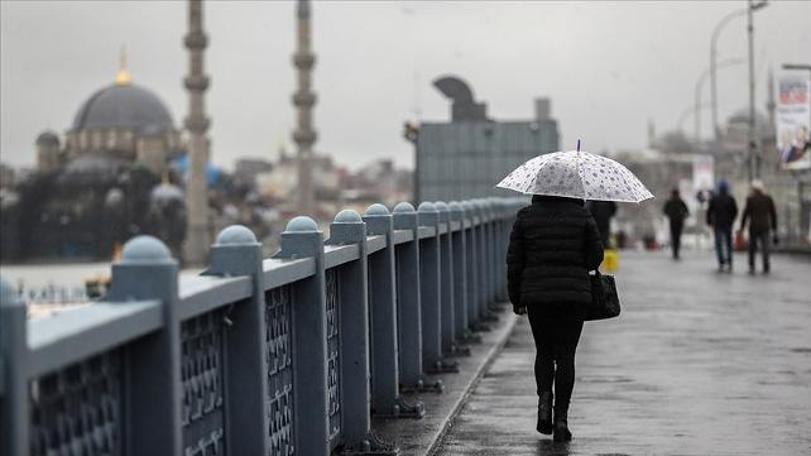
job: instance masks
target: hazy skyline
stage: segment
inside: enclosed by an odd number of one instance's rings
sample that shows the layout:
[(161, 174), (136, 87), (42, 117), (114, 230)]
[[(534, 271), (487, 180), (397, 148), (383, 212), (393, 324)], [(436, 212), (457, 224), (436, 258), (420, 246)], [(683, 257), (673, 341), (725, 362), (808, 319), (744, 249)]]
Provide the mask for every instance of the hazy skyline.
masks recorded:
[[(449, 104), (430, 84), (439, 75), (455, 74), (469, 81), (478, 100), (488, 103), (490, 116), (496, 119), (531, 118), (534, 96), (551, 97), (552, 112), (559, 122), (564, 150), (582, 137), (586, 149), (595, 151), (645, 147), (647, 119), (653, 120), (659, 132), (675, 128), (678, 116), (692, 103), (697, 78), (708, 67), (710, 33), (723, 15), (747, 5), (744, 1), (710, 2), (417, 2), (315, 1), (313, 8), (313, 41), (317, 59), (313, 83), (318, 96), (314, 119), (319, 135), (316, 150), (332, 154), (338, 162), (352, 166), (387, 157), (411, 167), (413, 149), (400, 136), (405, 119), (444, 120), (449, 117)], [(96, 90), (113, 82), (121, 46), (127, 46), (133, 81), (156, 92), (166, 102), (178, 127), (186, 116), (188, 100), (181, 81), (187, 72), (187, 54), (181, 43), (186, 30), (186, 2), (1, 1), (0, 12), (0, 160), (17, 166), (35, 163), (34, 139), (45, 128), (65, 132), (81, 104)], [(211, 40), (205, 69), (213, 82), (207, 96), (213, 163), (229, 168), (242, 156), (274, 158), (281, 140), (292, 150), (294, 72), (290, 62), (294, 46), (294, 1), (254, 2), (205, 2), (205, 28)], [(782, 62), (811, 63), (811, 2), (770, 2), (768, 7), (755, 13), (758, 110), (764, 107), (769, 66), (779, 75)], [(720, 119), (747, 106), (746, 65), (740, 65), (719, 71)], [(746, 58), (745, 18), (737, 18), (725, 28), (718, 43), (719, 59)], [(704, 112), (702, 132), (710, 135), (709, 111)], [(709, 101), (709, 83), (704, 86), (704, 100)], [(692, 120), (684, 124), (692, 135)]]

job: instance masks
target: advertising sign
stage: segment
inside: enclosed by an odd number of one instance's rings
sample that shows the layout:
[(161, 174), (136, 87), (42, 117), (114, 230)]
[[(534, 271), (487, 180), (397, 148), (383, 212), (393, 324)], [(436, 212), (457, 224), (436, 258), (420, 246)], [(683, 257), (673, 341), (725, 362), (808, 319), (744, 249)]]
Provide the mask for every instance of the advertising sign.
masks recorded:
[(777, 148), (783, 168), (795, 170), (804, 169), (811, 169), (811, 140), (808, 135), (811, 130), (811, 81), (805, 78), (794, 76), (787, 76), (780, 79), (778, 85), (778, 97), (776, 105), (776, 134)]

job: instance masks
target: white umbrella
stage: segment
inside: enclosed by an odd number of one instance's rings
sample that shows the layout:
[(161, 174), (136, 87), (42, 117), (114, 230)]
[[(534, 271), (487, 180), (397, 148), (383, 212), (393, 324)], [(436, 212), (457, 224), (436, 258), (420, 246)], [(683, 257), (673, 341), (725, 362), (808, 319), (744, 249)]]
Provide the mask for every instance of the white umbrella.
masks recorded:
[(549, 195), (584, 199), (638, 203), (654, 197), (650, 191), (623, 165), (611, 159), (580, 150), (578, 140), (578, 150), (553, 152), (532, 158), (507, 175), (497, 186), (526, 194)]

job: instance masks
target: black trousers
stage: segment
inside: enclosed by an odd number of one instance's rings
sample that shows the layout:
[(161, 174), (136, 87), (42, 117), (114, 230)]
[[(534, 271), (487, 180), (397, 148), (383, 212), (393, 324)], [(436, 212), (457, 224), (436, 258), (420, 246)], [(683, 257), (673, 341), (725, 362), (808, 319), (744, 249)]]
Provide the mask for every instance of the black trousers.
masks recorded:
[(680, 250), (681, 242), (680, 242), (683, 229), (683, 222), (676, 222), (670, 221), (670, 227), (671, 245), (673, 253), (673, 258), (678, 258)]
[(539, 397), (542, 392), (551, 392), (554, 384), (555, 409), (556, 413), (568, 410), (575, 380), (575, 353), (583, 326), (583, 321), (543, 317), (529, 305), (528, 315), (536, 347), (535, 372), (537, 391)]
[(757, 231), (749, 229), (748, 259), (750, 270), (754, 270), (755, 268), (756, 258), (759, 244), (762, 255), (763, 267), (764, 272), (769, 272), (770, 268), (770, 256), (771, 238), (769, 230)]

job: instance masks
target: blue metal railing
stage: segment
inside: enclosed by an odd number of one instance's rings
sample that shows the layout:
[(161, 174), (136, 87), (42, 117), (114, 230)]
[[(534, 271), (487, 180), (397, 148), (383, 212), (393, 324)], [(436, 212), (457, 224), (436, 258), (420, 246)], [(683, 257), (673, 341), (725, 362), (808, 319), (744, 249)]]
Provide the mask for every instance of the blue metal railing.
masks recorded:
[(425, 373), (453, 371), (460, 348), (492, 316), (491, 305), (506, 298), (503, 260), (511, 221), (522, 199), (489, 199), (450, 203), (399, 204), (392, 212), (376, 203), (362, 216), (348, 210), (336, 215), (327, 241), (312, 220), (302, 217), (292, 220), (282, 235), (281, 250), (271, 259), (262, 258), (261, 246), (247, 227), (233, 226), (222, 231), (211, 249), (209, 266), (200, 276), (178, 278), (178, 266), (163, 243), (150, 237), (136, 237), (125, 245), (121, 261), (113, 265), (110, 294), (93, 305), (29, 322), (14, 289), (3, 283), (0, 317), (0, 450), (3, 455), (242, 455), (325, 455), (335, 452), (397, 454), (396, 446), (379, 440), (371, 430), (371, 416), (418, 417), (430, 412), (420, 402), (409, 403), (400, 396), (402, 390), (442, 389), (442, 384), (427, 384)]

